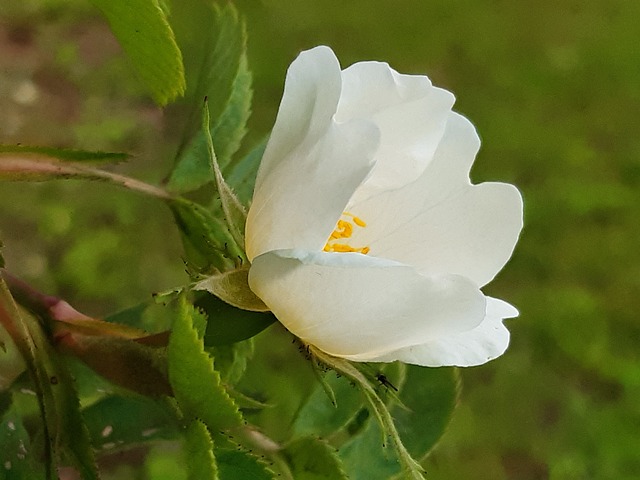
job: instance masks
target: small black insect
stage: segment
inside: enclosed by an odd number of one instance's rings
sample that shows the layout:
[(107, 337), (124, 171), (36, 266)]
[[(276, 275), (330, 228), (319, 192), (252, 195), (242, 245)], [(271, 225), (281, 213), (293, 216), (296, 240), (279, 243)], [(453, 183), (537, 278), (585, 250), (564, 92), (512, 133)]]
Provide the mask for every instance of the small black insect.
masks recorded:
[(383, 386), (392, 388), (394, 391), (398, 392), (398, 390), (388, 379), (384, 374), (380, 373), (376, 374), (376, 378), (380, 383)]

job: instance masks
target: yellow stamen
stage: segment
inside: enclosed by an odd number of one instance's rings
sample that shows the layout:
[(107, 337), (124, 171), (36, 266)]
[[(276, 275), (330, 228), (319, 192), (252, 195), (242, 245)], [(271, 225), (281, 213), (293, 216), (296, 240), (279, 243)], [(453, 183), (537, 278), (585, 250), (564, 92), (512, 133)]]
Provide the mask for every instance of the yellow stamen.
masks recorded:
[(348, 212), (344, 212), (343, 215), (348, 216), (352, 218), (354, 223), (358, 226), (363, 227), (363, 228), (367, 226), (366, 222), (363, 221), (363, 220), (356, 216)]
[(336, 243), (336, 240), (351, 238), (354, 231), (354, 224), (359, 227), (364, 228), (367, 224), (360, 218), (348, 212), (344, 212), (342, 216), (350, 217), (352, 221), (339, 219), (335, 227), (323, 249), (326, 252), (339, 252), (337, 253), (350, 252), (360, 253), (366, 255), (370, 250), (369, 246), (359, 247), (353, 247), (347, 244), (341, 243)]

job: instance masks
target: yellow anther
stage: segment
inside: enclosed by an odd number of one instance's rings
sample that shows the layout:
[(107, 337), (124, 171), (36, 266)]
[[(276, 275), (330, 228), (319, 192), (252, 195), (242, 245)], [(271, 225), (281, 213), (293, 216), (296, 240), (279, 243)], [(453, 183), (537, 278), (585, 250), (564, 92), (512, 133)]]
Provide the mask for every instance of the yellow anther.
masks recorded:
[(344, 212), (343, 215), (348, 216), (352, 218), (354, 223), (358, 226), (363, 228), (367, 226), (366, 222), (365, 222), (360, 218), (348, 212)]
[(340, 219), (337, 223), (326, 244), (323, 249), (326, 252), (353, 252), (367, 254), (370, 250), (369, 246), (361, 247), (355, 247), (342, 243), (336, 243), (336, 240), (351, 238), (354, 231), (354, 224), (359, 227), (363, 228), (367, 226), (363, 220), (356, 216), (344, 211), (343, 216), (351, 217), (352, 221)]

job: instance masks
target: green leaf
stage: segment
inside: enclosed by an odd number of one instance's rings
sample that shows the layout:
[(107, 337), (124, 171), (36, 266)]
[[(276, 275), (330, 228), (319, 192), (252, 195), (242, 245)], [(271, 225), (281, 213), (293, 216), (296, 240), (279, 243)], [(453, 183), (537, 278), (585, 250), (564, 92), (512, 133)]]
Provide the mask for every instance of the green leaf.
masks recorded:
[(216, 460), (213, 452), (214, 445), (210, 434), (204, 423), (196, 419), (191, 422), (187, 427), (185, 434), (185, 441), (184, 452), (185, 452), (188, 476), (188, 480), (218, 480)]
[(37, 395), (41, 411), (46, 442), (45, 458), (48, 479), (58, 464), (70, 464), (78, 469), (84, 479), (90, 480), (99, 478), (87, 428), (81, 417), (79, 403), (73, 380), (62, 358), (56, 354), (37, 320), (20, 312), (15, 303), (4, 280), (0, 276), (0, 321), (12, 337), (27, 364)]
[(221, 383), (220, 374), (214, 369), (213, 360), (204, 349), (204, 345), (194, 325), (193, 318), (196, 313), (194, 308), (188, 304), (183, 295), (179, 302), (179, 308), (171, 335), (168, 348), (169, 370), (169, 377), (177, 401), (184, 414), (188, 417), (201, 419), (213, 432), (237, 426), (242, 423), (242, 418), (237, 407), (226, 391)]
[(158, 105), (165, 105), (179, 96), (185, 93), (186, 85), (182, 55), (178, 47), (172, 30), (162, 9), (157, 0), (90, 0), (105, 15), (114, 34), (131, 60), (141, 79)]
[(334, 393), (336, 401), (335, 407), (331, 402), (322, 386), (318, 385), (306, 402), (299, 410), (293, 428), (294, 435), (302, 436), (307, 435), (318, 435), (322, 437), (326, 437), (343, 428), (356, 416), (363, 405), (363, 398), (359, 390), (345, 377), (338, 377), (335, 372), (331, 371), (323, 375), (325, 381)]
[[(209, 131), (221, 171), (226, 176), (232, 165), (232, 156), (237, 152), (246, 133), (246, 126), (250, 113), (252, 93), (251, 85), (252, 81), (251, 74), (248, 69), (246, 56), (243, 52), (239, 65), (239, 69), (233, 84), (231, 94), (225, 109), (218, 118), (214, 117)], [(185, 192), (194, 190), (214, 180), (214, 176), (208, 160), (208, 147), (204, 127), (196, 133), (188, 147), (179, 158), (175, 168), (170, 177), (168, 185), (172, 191)], [(211, 104), (208, 100), (207, 107)]]
[(196, 290), (205, 290), (209, 292), (233, 306), (242, 309), (257, 312), (264, 312), (269, 311), (268, 307), (264, 304), (260, 298), (256, 296), (250, 288), (248, 282), (249, 266), (244, 266), (240, 268), (212, 275), (203, 280), (199, 281), (193, 288)]
[(44, 470), (42, 464), (36, 461), (35, 456), (32, 451), (33, 447), (28, 432), (23, 424), (21, 416), (13, 408), (5, 412), (0, 425), (0, 480), (18, 480), (44, 477)]
[[(254, 351), (254, 346), (253, 339), (247, 339), (247, 340), (230, 344), (211, 347), (213, 354), (216, 359), (217, 368), (221, 375), (222, 381), (227, 384), (235, 384), (240, 380), (246, 369), (248, 361), (252, 358)], [(233, 398), (234, 395), (230, 392)]]
[(21, 145), (0, 145), (0, 158), (4, 154), (16, 153), (19, 154), (32, 154), (48, 157), (66, 161), (72, 161), (98, 163), (118, 163), (128, 159), (130, 155), (125, 153), (103, 152), (98, 151), (96, 152), (70, 149), (65, 149), (49, 147)]
[(281, 442), (291, 437), (291, 428), (299, 410), (318, 385), (310, 362), (305, 359), (306, 352), (298, 342), (292, 342), (293, 336), (278, 323), (254, 338), (255, 348), (254, 356), (237, 387), (243, 394), (269, 405), (270, 407), (245, 413), (249, 418), (276, 441)]
[[(453, 368), (428, 368), (406, 365), (406, 378), (400, 393), (401, 405), (395, 405), (391, 411), (395, 425), (404, 445), (413, 458), (421, 459), (425, 457), (443, 434), (449, 422), (457, 401), (459, 390), (459, 372)], [(405, 478), (401, 473), (401, 467), (396, 452), (382, 445), (383, 436), (379, 424), (369, 421), (366, 428), (340, 448), (340, 456), (343, 460), (350, 478), (355, 480), (376, 479), (387, 479), (396, 474), (400, 478)]]
[(125, 448), (153, 441), (174, 439), (178, 437), (179, 431), (177, 419), (161, 401), (139, 396), (126, 396), (112, 395), (99, 400), (93, 404), (83, 409), (82, 414), (91, 436), (93, 446), (97, 449), (108, 450), (115, 448)]
[[(242, 86), (241, 60), (246, 49), (246, 34), (244, 25), (232, 3), (220, 8), (212, 2), (200, 0), (173, 0), (169, 18), (181, 50), (184, 54), (184, 62), (187, 81), (187, 87), (181, 113), (182, 125), (175, 126), (182, 134), (176, 159), (182, 158), (192, 138), (200, 131), (202, 100), (208, 96), (210, 117), (214, 120), (214, 129), (222, 117), (229, 104), (235, 87), (240, 103), (246, 101), (246, 87)], [(171, 181), (173, 186), (182, 185), (179, 191), (185, 191), (195, 186), (185, 186), (194, 180), (196, 185), (202, 181), (198, 175), (191, 177), (179, 175)], [(240, 131), (244, 128), (242, 116), (229, 115), (229, 130)], [(187, 163), (204, 160), (204, 155), (185, 155)], [(226, 151), (226, 147), (217, 141), (213, 144), (222, 151)], [(214, 178), (210, 176), (201, 185)], [(200, 151), (206, 154), (206, 146)], [(207, 173), (202, 168), (201, 173)]]
[(258, 168), (267, 144), (267, 138), (255, 147), (244, 157), (240, 160), (232, 164), (225, 172), (226, 181), (233, 189), (237, 197), (243, 204), (248, 205), (252, 197)]
[(150, 396), (171, 395), (171, 389), (167, 377), (166, 353), (164, 348), (155, 348), (142, 344), (135, 340), (110, 336), (86, 335), (75, 333), (69, 333), (62, 336), (58, 344), (60, 350), (81, 360), (94, 371), (115, 384), (139, 393)]
[(219, 472), (219, 476), (220, 480), (274, 480), (275, 476), (272, 471), (257, 458), (249, 453), (241, 450), (221, 450), (216, 452), (216, 456)]
[(384, 436), (381, 431), (380, 426), (377, 422), (368, 421), (363, 431), (346, 443), (340, 448), (339, 455), (350, 480), (387, 480), (402, 471), (395, 451), (382, 443)]
[(214, 118), (212, 133), (213, 140), (221, 170), (225, 175), (231, 163), (233, 155), (239, 150), (242, 140), (247, 132), (246, 126), (251, 113), (252, 93), (252, 75), (249, 69), (246, 54), (245, 47), (240, 58), (237, 73), (232, 86), (231, 95), (225, 109), (217, 119)]
[(392, 411), (396, 426), (405, 446), (414, 458), (423, 459), (435, 445), (445, 431), (457, 404), (460, 388), (460, 377), (457, 369), (444, 367), (438, 368), (426, 368), (413, 365), (407, 365), (407, 376), (400, 397), (405, 407), (396, 406)]
[(226, 345), (244, 340), (255, 336), (277, 320), (271, 312), (254, 312), (236, 308), (217, 297), (208, 293), (202, 293), (195, 302), (196, 306), (206, 312), (209, 319), (204, 339), (205, 345), (210, 346)]
[(293, 441), (286, 446), (282, 453), (287, 460), (293, 477), (297, 480), (345, 480), (348, 478), (342, 467), (340, 459), (333, 448), (327, 443), (315, 437), (305, 437)]

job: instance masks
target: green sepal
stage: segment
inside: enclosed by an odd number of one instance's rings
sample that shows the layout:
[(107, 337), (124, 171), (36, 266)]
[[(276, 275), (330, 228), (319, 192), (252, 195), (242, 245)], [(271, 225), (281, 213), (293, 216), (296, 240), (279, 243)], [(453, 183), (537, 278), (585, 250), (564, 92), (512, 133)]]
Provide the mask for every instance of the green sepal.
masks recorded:
[(196, 269), (198, 273), (209, 273), (213, 270), (222, 271), (231, 270), (247, 262), (243, 247), (237, 244), (225, 223), (221, 219), (214, 217), (208, 209), (198, 204), (182, 198), (173, 198), (166, 201), (169, 206), (180, 231), (189, 267)]
[(230, 186), (226, 183), (219, 166), (209, 127), (209, 111), (207, 107), (207, 101), (205, 98), (205, 107), (203, 110), (203, 127), (207, 148), (207, 155), (214, 178), (215, 187), (221, 203), (225, 222), (231, 235), (239, 246), (244, 246), (244, 231), (247, 215), (245, 208), (236, 196)]
[(164, 11), (157, 0), (90, 0), (106, 17), (114, 34), (128, 56), (142, 81), (157, 104), (163, 106), (185, 93), (186, 83), (182, 55), (176, 42), (174, 34), (168, 22)]
[(179, 302), (178, 310), (174, 323), (168, 347), (169, 377), (178, 405), (186, 418), (198, 418), (204, 422), (210, 430), (215, 432), (237, 426), (242, 423), (242, 417), (235, 402), (231, 399), (221, 382), (221, 378), (219, 372), (215, 370), (212, 357), (205, 351), (203, 340), (199, 336), (193, 320), (196, 310), (181, 296)]
[(203, 280), (199, 281), (193, 288), (196, 290), (206, 290), (227, 303), (240, 309), (256, 312), (266, 312), (270, 309), (264, 304), (260, 298), (255, 295), (249, 286), (248, 282), (249, 266), (244, 266), (240, 268), (219, 273), (212, 275)]
[(424, 480), (423, 468), (412, 456), (404, 444), (395, 425), (388, 407), (380, 397), (365, 375), (348, 361), (342, 358), (334, 357), (310, 345), (310, 352), (322, 363), (347, 377), (356, 384), (364, 396), (369, 406), (369, 410), (373, 414), (384, 434), (379, 438), (383, 444), (386, 438), (390, 438), (402, 470), (403, 478), (414, 480)]

